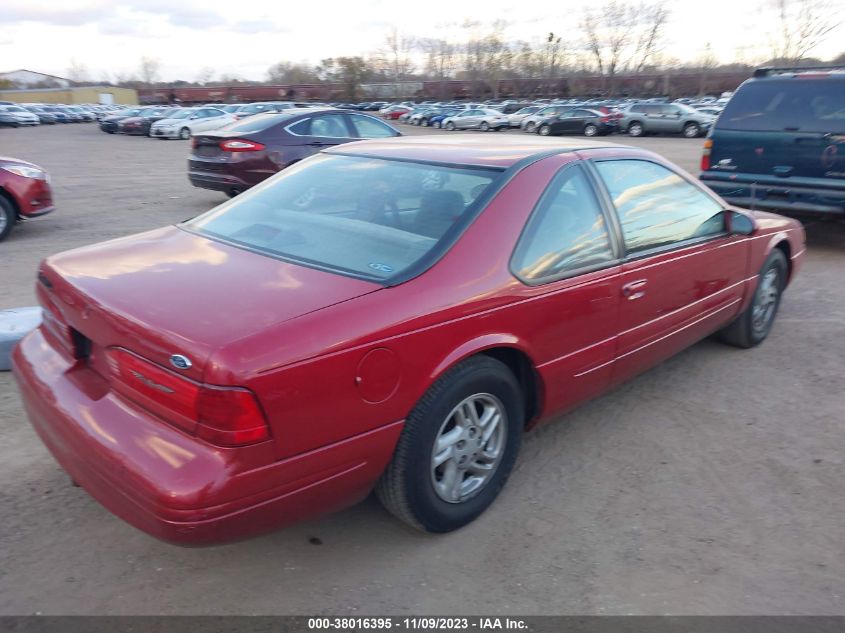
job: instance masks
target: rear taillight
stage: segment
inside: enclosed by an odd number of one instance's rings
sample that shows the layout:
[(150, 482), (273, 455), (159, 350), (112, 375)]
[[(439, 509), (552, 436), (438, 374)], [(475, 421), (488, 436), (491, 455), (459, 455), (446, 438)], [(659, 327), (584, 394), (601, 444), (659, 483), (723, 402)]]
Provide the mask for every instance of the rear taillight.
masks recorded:
[(263, 144), (242, 139), (230, 139), (232, 140), (227, 140), (220, 143), (220, 148), (225, 151), (237, 152), (258, 151), (265, 149)]
[(603, 123), (609, 123), (611, 120), (612, 119), (608, 116), (604, 116), (599, 120)]
[(710, 169), (710, 156), (713, 143), (711, 139), (707, 138), (704, 143), (700, 166), (700, 171), (706, 171)]
[(192, 148), (196, 148), (198, 145), (198, 143), (196, 137), (192, 137), (191, 140), (191, 146)]
[(122, 349), (110, 348), (107, 353), (115, 390), (140, 405), (173, 424), (215, 445), (227, 447), (241, 446), (269, 439), (269, 430), (267, 421), (254, 394), (249, 390), (238, 387), (220, 387), (195, 382)]

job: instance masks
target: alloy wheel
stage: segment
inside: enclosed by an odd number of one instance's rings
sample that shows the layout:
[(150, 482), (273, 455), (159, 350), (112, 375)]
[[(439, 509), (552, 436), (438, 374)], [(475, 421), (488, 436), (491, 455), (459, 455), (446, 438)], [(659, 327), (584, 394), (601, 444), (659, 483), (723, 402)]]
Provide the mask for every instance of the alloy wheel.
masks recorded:
[(497, 397), (488, 393), (470, 395), (453, 408), (442, 424), (436, 436), (431, 458), (431, 481), (435, 492), (440, 499), (449, 503), (462, 503), (478, 494), (492, 478), (504, 454), (507, 435), (507, 416), (504, 405)]
[(778, 302), (781, 286), (779, 272), (776, 268), (770, 268), (764, 275), (756, 292), (752, 309), (752, 328), (756, 334), (762, 334), (766, 332), (771, 325)]

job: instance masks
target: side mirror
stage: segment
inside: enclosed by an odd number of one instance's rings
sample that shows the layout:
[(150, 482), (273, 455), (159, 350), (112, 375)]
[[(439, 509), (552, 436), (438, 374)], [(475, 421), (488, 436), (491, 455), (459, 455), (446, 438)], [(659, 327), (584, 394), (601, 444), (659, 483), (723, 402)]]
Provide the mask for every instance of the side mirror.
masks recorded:
[(728, 211), (729, 233), (733, 235), (752, 235), (756, 230), (756, 223), (753, 217), (736, 211)]

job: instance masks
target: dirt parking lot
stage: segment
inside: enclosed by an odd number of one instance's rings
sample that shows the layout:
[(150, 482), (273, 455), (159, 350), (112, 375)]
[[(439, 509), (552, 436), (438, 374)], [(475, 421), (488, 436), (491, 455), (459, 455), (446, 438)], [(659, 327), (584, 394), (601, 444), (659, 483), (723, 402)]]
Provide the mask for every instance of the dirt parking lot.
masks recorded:
[[(0, 374), (0, 614), (717, 614), (845, 614), (845, 479), (842, 456), (845, 443), (845, 390), (842, 385), (845, 353), (845, 226), (822, 222), (809, 226), (809, 251), (803, 272), (788, 292), (771, 336), (758, 350), (742, 351), (706, 340), (628, 384), (529, 435), (508, 486), (494, 506), (473, 525), (444, 537), (415, 533), (393, 519), (372, 499), (345, 512), (238, 544), (202, 549), (181, 549), (155, 541), (109, 514), (80, 488), (74, 488), (29, 428), (10, 373)], [(190, 187), (185, 174), (187, 143), (105, 135), (92, 124), (0, 130), (0, 153), (36, 162), (51, 172), (58, 212), (17, 228), (0, 247), (0, 309), (34, 304), (33, 281), (38, 260), (52, 253), (183, 220), (224, 201), (223, 195)], [(702, 142), (678, 138), (617, 139), (654, 149), (694, 173)], [(447, 133), (403, 126), (413, 133)]]

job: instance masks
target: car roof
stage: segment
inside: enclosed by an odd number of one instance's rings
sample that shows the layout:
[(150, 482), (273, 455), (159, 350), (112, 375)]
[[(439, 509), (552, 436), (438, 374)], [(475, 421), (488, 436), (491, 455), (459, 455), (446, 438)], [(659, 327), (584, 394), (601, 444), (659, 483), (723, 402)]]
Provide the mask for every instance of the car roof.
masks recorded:
[(629, 149), (629, 146), (583, 139), (552, 138), (523, 135), (511, 137), (475, 134), (451, 134), (447, 136), (431, 135), (368, 140), (349, 143), (323, 151), (327, 153), (346, 154), (413, 161), (500, 168), (505, 169), (526, 158), (554, 152), (560, 153), (582, 149), (615, 147)]

